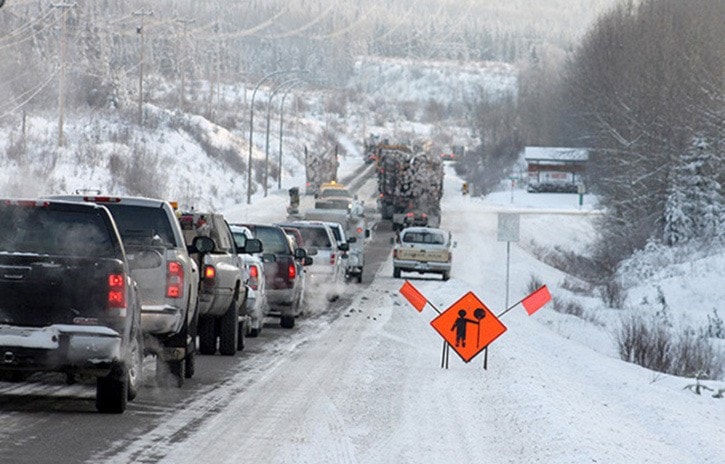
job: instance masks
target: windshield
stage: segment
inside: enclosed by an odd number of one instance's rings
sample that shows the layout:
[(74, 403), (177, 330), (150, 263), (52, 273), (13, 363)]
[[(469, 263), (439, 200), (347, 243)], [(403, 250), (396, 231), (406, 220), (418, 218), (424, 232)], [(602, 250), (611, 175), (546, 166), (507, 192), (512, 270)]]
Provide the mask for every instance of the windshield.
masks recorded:
[(327, 248), (331, 248), (332, 246), (327, 230), (323, 227), (298, 227), (299, 230), (303, 238), (305, 247)]
[(289, 243), (285, 234), (281, 229), (270, 227), (255, 227), (253, 230), (254, 236), (262, 242), (263, 248), (265, 253), (284, 254), (290, 254), (290, 250)]
[(169, 248), (175, 248), (175, 239), (166, 213), (162, 207), (149, 207), (126, 205), (109, 203), (103, 205), (110, 209), (125, 245), (162, 246)]
[(0, 208), (3, 225), (0, 229), (0, 252), (14, 252), (43, 254), (64, 256), (101, 257), (115, 257), (113, 241), (106, 224), (102, 217), (96, 212), (61, 211), (44, 208), (33, 208), (14, 206), (4, 206)]
[(421, 232), (408, 232), (403, 235), (402, 242), (406, 243), (436, 244), (441, 245), (445, 244), (445, 240), (443, 235), (439, 233)]
[(329, 188), (321, 191), (320, 197), (322, 198), (339, 197), (352, 198), (351, 194), (348, 190), (339, 188)]

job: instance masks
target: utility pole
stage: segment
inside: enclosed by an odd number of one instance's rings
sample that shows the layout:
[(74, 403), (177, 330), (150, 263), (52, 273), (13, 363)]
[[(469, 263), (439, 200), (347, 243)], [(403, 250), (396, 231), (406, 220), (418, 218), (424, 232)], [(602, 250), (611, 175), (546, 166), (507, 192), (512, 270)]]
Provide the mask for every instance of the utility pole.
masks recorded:
[[(184, 49), (184, 57), (179, 64), (179, 68), (181, 76), (180, 100), (180, 104), (183, 109), (185, 102), (185, 71), (184, 66), (186, 59), (188, 55), (184, 46), (186, 44), (182, 44), (182, 48)], [(196, 22), (194, 19), (181, 19), (177, 18), (176, 21), (179, 23), (183, 24), (183, 33), (182, 35), (184, 42), (187, 42), (187, 28), (188, 24)]]
[(67, 9), (75, 6), (75, 4), (63, 3), (52, 4), (52, 8), (61, 8), (61, 29), (59, 41), (60, 41), (59, 47), (60, 55), (59, 59), (58, 86), (58, 147), (62, 147), (63, 143), (64, 112), (65, 90), (65, 72), (66, 50), (66, 42), (67, 40), (66, 29)]
[(147, 16), (152, 16), (154, 12), (141, 10), (133, 13), (134, 16), (140, 16), (140, 24), (137, 28), (137, 32), (140, 36), (140, 47), (139, 70), (139, 86), (138, 109), (139, 126), (143, 126), (143, 82), (144, 60), (144, 18)]

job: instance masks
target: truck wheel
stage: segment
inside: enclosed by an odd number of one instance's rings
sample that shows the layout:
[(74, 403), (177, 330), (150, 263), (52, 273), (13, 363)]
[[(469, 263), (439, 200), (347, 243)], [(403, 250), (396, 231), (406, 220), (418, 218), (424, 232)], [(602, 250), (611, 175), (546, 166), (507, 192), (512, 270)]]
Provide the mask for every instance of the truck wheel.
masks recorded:
[(226, 312), (220, 319), (219, 342), (219, 350), (222, 355), (228, 356), (232, 356), (237, 352), (238, 337), (238, 327), (239, 323), (238, 318), (238, 306), (235, 298)]
[(251, 328), (247, 336), (251, 338), (254, 338), (259, 336), (260, 330), (256, 328)]
[(124, 412), (127, 406), (128, 394), (128, 371), (123, 367), (116, 367), (108, 376), (102, 377), (98, 377), (96, 383), (96, 407), (99, 412), (111, 414), (119, 414)]
[(135, 399), (142, 382), (143, 362), (143, 349), (142, 338), (140, 331), (133, 338), (131, 346), (129, 350), (128, 371), (128, 395), (127, 399), (131, 401)]
[(401, 270), (398, 268), (394, 268), (393, 274), (394, 278), (400, 278), (401, 276)]
[(187, 337), (188, 342), (186, 348), (186, 354), (184, 360), (185, 365), (184, 376), (188, 379), (193, 377), (195, 373), (195, 357), (197, 348), (196, 348), (198, 329), (198, 323), (199, 319), (198, 312), (198, 307)]
[(281, 316), (280, 323), (281, 328), (289, 329), (293, 328), (295, 324), (295, 320), (294, 316)]
[(184, 360), (175, 360), (173, 361), (169, 361), (166, 363), (170, 374), (172, 382), (178, 387), (181, 388), (184, 383), (184, 379), (186, 378), (185, 369), (185, 364)]
[(238, 324), (237, 346), (237, 351), (242, 351), (244, 348), (244, 338), (247, 327), (246, 326), (246, 322), (242, 321)]
[(198, 322), (199, 342), (199, 352), (204, 355), (213, 355), (216, 351), (216, 328), (215, 319), (210, 317), (200, 317)]
[(364, 268), (360, 268), (360, 270), (358, 274), (357, 275), (357, 282), (358, 284), (362, 283), (363, 269)]
[(442, 280), (444, 281), (448, 281), (450, 278), (450, 272), (443, 272), (442, 276)]

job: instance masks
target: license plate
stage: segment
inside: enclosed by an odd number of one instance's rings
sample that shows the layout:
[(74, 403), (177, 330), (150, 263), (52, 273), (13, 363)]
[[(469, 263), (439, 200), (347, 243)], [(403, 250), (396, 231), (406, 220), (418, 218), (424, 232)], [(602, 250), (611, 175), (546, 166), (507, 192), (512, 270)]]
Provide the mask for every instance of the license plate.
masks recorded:
[(59, 333), (56, 329), (50, 328), (45, 328), (41, 329), (35, 328), (9, 326), (5, 325), (0, 325), (0, 346), (11, 347), (37, 348), (42, 349), (57, 349), (59, 345)]
[(417, 263), (415, 267), (420, 270), (428, 270), (429, 268), (429, 267), (428, 263)]

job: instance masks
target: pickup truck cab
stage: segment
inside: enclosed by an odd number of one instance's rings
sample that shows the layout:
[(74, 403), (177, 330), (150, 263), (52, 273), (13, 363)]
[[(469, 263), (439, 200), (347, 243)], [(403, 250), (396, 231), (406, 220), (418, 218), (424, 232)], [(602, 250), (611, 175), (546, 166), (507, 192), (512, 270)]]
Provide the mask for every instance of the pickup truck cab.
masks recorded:
[(182, 231), (173, 207), (168, 201), (146, 198), (72, 195), (50, 197), (58, 200), (93, 203), (104, 206), (110, 211), (117, 226), (127, 254), (131, 276), (138, 284), (141, 296), (141, 325), (144, 333), (149, 340), (145, 347), (156, 356), (157, 364), (156, 374), (159, 381), (165, 382), (166, 373), (170, 373), (178, 386), (183, 386), (183, 379), (192, 377), (194, 372), (194, 358), (196, 350), (196, 333), (198, 318), (197, 304), (198, 300), (199, 274), (197, 265), (189, 255)]
[(420, 274), (431, 273), (440, 273), (444, 282), (450, 278), (452, 259), (452, 249), (456, 244), (452, 241), (450, 232), (439, 228), (417, 227), (410, 227), (401, 231), (395, 242), (393, 252), (393, 275), (396, 279), (401, 277), (401, 272), (416, 272)]
[(136, 282), (132, 278), (122, 241), (111, 215), (107, 209), (101, 206), (54, 201), (16, 200), (0, 200), (0, 215), (3, 225), (0, 229), (0, 352), (4, 356), (0, 365), (0, 373), (20, 381), (34, 372), (49, 371), (63, 372), (70, 376), (81, 374), (96, 377), (96, 408), (103, 413), (121, 413), (126, 409), (127, 401), (135, 397), (141, 382), (143, 351), (143, 340), (141, 328), (141, 304)]
[[(240, 340), (239, 333), (243, 331), (244, 320), (239, 320), (247, 295), (247, 288), (244, 282), (243, 267), (232, 233), (222, 215), (217, 213), (186, 212), (180, 215), (179, 220), (187, 246), (191, 247), (189, 251), (200, 270), (198, 335), (200, 353), (206, 355), (216, 354), (218, 341), (220, 355), (233, 356), (238, 349), (243, 348), (243, 336)], [(213, 243), (209, 250), (201, 252), (191, 245), (199, 237), (208, 237)]]

